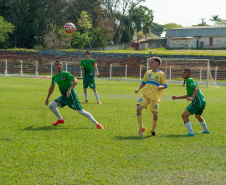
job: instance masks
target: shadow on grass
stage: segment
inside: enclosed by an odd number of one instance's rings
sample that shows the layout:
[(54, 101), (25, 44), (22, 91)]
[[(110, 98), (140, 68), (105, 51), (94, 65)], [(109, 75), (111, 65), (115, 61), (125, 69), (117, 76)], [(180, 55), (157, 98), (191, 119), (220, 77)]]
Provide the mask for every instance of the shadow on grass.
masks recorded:
[(11, 141), (13, 139), (9, 138), (0, 138), (0, 141)]
[(45, 126), (41, 127), (33, 128), (33, 126), (30, 126), (25, 128), (21, 131), (48, 131), (62, 129), (69, 129), (67, 128), (58, 127), (50, 126)]
[(158, 137), (170, 137), (174, 138), (181, 137), (188, 137), (190, 136), (182, 135), (175, 134), (172, 134), (168, 135), (163, 135)]
[[(33, 126), (30, 126), (25, 128), (21, 131), (45, 131), (60, 130), (64, 130), (75, 129), (73, 128), (66, 127), (54, 126), (46, 126), (33, 128)], [(95, 128), (91, 127), (93, 128), (87, 127), (79, 127), (77, 128), (76, 129), (76, 130), (83, 129), (81, 130), (85, 130), (92, 129), (90, 130), (95, 129), (97, 128), (93, 127)]]
[(153, 136), (151, 135), (139, 137), (140, 136), (115, 136), (115, 139), (118, 140), (137, 140), (146, 139), (152, 137), (168, 137), (175, 138), (182, 137), (193, 138), (185, 135), (179, 135), (171, 134), (169, 135), (163, 135)]
[[(98, 105), (100, 105), (96, 103), (98, 102), (91, 102), (87, 103), (83, 102), (80, 102), (80, 104), (87, 105), (91, 104), (94, 105), (92, 104)], [(108, 104), (109, 104), (109, 103), (108, 102)], [(110, 102), (110, 104), (111, 104), (111, 103)], [(113, 104), (113, 103), (112, 102), (112, 104)]]
[(148, 135), (150, 136), (145, 136), (141, 137), (137, 136), (115, 136), (115, 139), (118, 140), (139, 140), (146, 139), (154, 136)]

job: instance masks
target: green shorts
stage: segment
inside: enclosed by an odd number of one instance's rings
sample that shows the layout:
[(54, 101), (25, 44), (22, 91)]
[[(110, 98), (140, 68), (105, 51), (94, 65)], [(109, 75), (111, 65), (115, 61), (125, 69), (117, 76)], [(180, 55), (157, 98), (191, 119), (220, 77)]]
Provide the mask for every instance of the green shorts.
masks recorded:
[(69, 107), (75, 110), (81, 110), (83, 109), (78, 99), (78, 97), (75, 91), (71, 91), (70, 97), (68, 98), (65, 96), (61, 96), (53, 101), (60, 103), (61, 105), (60, 107), (62, 108), (67, 105)]
[(88, 86), (92, 89), (96, 89), (95, 82), (94, 78), (83, 78), (83, 87), (84, 89), (89, 87)]
[(191, 115), (195, 114), (196, 115), (202, 115), (203, 112), (205, 108), (205, 106), (201, 107), (198, 107), (194, 104), (192, 103), (188, 105), (187, 108), (186, 108)]

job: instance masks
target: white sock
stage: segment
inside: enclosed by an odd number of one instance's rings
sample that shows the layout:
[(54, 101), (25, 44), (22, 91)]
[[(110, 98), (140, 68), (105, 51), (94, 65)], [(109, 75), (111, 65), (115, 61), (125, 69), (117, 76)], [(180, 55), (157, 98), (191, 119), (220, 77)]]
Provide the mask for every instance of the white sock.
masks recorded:
[(205, 122), (205, 119), (202, 123), (201, 121), (200, 123), (203, 128), (205, 132), (209, 132), (209, 131)]
[(185, 125), (187, 128), (190, 134), (194, 134), (194, 133), (192, 129), (191, 122), (190, 121), (186, 123), (185, 124)]
[(88, 100), (88, 93), (84, 93), (85, 97), (85, 100)]
[(99, 100), (99, 99), (97, 91), (95, 92), (94, 93), (94, 94), (96, 98), (98, 102)]
[(57, 106), (57, 103), (54, 101), (50, 103), (49, 106), (50, 109), (58, 119), (59, 120), (63, 120), (63, 119), (60, 114), (57, 108), (58, 104)]
[(86, 117), (96, 125), (98, 124), (98, 123), (89, 112), (88, 112), (83, 109), (82, 110), (78, 110), (78, 111), (80, 114), (85, 116)]

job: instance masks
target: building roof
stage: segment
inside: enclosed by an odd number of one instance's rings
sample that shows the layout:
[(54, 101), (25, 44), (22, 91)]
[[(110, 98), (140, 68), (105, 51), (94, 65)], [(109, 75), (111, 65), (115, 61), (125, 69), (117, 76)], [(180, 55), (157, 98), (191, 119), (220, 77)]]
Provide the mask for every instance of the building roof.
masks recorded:
[(166, 35), (166, 37), (200, 37), (207, 36), (211, 37), (216, 36), (226, 36), (226, 26), (199, 26), (195, 27), (186, 27), (171, 29), (167, 30)]

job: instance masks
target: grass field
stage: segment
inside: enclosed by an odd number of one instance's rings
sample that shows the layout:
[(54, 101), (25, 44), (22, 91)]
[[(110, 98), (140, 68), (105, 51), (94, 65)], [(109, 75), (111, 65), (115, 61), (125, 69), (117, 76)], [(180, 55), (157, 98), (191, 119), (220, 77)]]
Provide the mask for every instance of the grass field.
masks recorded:
[[(226, 139), (225, 135), (226, 105), (226, 89), (224, 85), (219, 88), (200, 86), (207, 101), (207, 105), (203, 115), (211, 134), (198, 134), (203, 129), (193, 116), (190, 118), (196, 137), (183, 137), (188, 132), (182, 121), (181, 115), (189, 102), (182, 100), (172, 101), (170, 96), (187, 94), (184, 86), (177, 84), (169, 84), (163, 95), (160, 107), (159, 120), (155, 137), (150, 135), (151, 122), (152, 118), (150, 111), (142, 110), (146, 130), (142, 138), (137, 136), (138, 126), (136, 115), (136, 105), (139, 95), (134, 93), (140, 82), (122, 81), (111, 81), (97, 80), (96, 84), (102, 105), (97, 104), (93, 93), (89, 88), (89, 104), (82, 104), (83, 108), (94, 116), (106, 129), (99, 130), (87, 119), (67, 107), (59, 109), (66, 122), (55, 127), (50, 124), (57, 119), (44, 103), (50, 86), (50, 80), (14, 77), (0, 77), (0, 114), (1, 118), (0, 127), (0, 184), (105, 184), (204, 184), (226, 184)], [(81, 79), (75, 89), (82, 103), (84, 99)], [(61, 96), (57, 86), (49, 101)]]
[[(226, 51), (225, 47), (224, 49), (174, 49), (156, 48), (152, 49), (148, 48), (144, 50), (139, 50), (139, 51), (131, 49), (127, 48), (129, 49), (119, 50), (97, 51), (93, 51), (91, 52), (96, 52), (115, 53), (121, 53), (140, 54), (145, 54), (164, 55), (190, 55), (207, 56), (226, 56)], [(10, 51), (38, 51), (33, 49), (13, 48), (15, 49), (7, 49)], [(78, 51), (85, 52), (85, 50), (79, 50), (72, 49), (62, 50), (64, 51)]]
[(213, 50), (208, 49), (204, 50), (198, 49), (172, 49), (158, 48), (152, 49), (148, 48), (148, 49), (138, 51), (136, 50), (130, 49), (120, 50), (104, 51), (102, 52), (111, 53), (125, 53), (142, 54), (146, 54), (163, 55), (190, 55), (207, 56), (226, 56), (226, 51), (225, 49), (219, 50)]

